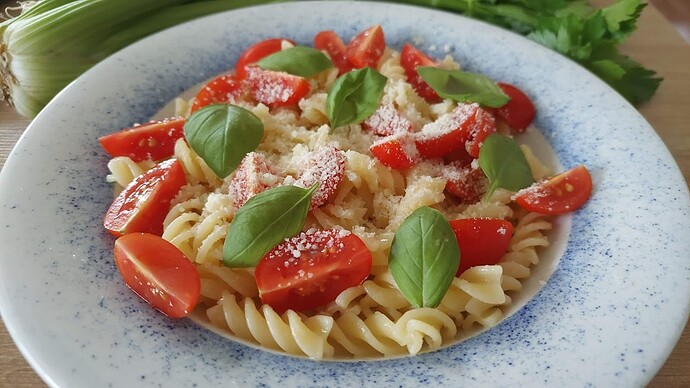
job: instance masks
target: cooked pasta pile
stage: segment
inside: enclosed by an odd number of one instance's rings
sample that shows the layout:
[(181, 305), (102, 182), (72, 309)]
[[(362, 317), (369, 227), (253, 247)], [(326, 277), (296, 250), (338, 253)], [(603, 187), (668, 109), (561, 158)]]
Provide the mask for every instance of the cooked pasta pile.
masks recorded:
[[(331, 303), (309, 313), (286, 312), (278, 315), (270, 306), (261, 303), (252, 269), (227, 268), (222, 265), (224, 240), (237, 209), (230, 185), (233, 176), (220, 180), (181, 138), (175, 145), (175, 156), (184, 166), (188, 183), (177, 196), (164, 222), (163, 238), (171, 242), (197, 264), (201, 277), (201, 302), (197, 308), (204, 310), (211, 325), (235, 337), (275, 350), (316, 359), (333, 358), (362, 358), (413, 354), (441, 347), (478, 330), (496, 325), (504, 317), (504, 311), (511, 303), (511, 294), (520, 291), (523, 280), (530, 276), (531, 267), (539, 262), (538, 249), (549, 244), (547, 235), (552, 223), (544, 216), (524, 211), (511, 202), (511, 192), (499, 188), (488, 201), (462, 205), (444, 193), (446, 181), (434, 163), (424, 161), (407, 170), (393, 170), (381, 164), (369, 151), (375, 137), (360, 125), (349, 125), (331, 133), (325, 108), (327, 91), (338, 75), (338, 69), (333, 69), (312, 80), (312, 92), (299, 103), (299, 110), (285, 109), (269, 110), (268, 106), (240, 101), (235, 103), (253, 112), (264, 123), (265, 135), (257, 150), (283, 176), (297, 176), (301, 164), (308, 153), (322, 146), (333, 145), (345, 153), (345, 173), (334, 197), (325, 205), (310, 211), (304, 228), (345, 228), (361, 238), (373, 255), (371, 275), (363, 284), (345, 290)], [(471, 267), (454, 280), (438, 308), (413, 308), (399, 290), (388, 268), (388, 256), (395, 231), (407, 216), (421, 206), (430, 206), (442, 212), (449, 219), (488, 217), (509, 220), (515, 227), (509, 250), (498, 265)], [(448, 100), (432, 105), (418, 96), (407, 82), (396, 51), (387, 48), (377, 70), (388, 78), (381, 104), (393, 106), (418, 128), (453, 110), (456, 104)], [(153, 163), (136, 163), (124, 156), (110, 161), (110, 180), (124, 186)], [(536, 179), (544, 178), (548, 172), (526, 147), (525, 153)], [(179, 100), (178, 109), (183, 116), (188, 114), (188, 104)], [(459, 68), (448, 56), (442, 64), (449, 68)]]

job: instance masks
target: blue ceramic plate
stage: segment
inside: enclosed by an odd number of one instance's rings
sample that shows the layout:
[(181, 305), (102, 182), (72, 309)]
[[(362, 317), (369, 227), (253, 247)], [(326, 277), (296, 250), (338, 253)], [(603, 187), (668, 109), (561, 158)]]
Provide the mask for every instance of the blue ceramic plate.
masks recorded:
[[(452, 14), (390, 4), (339, 2), (283, 3), (221, 14), (176, 27), (141, 41), (102, 62), (68, 87), (37, 117), (15, 148), (0, 175), (0, 302), (4, 323), (30, 363), (50, 385), (62, 387), (99, 386), (380, 386), (472, 384), (477, 385), (572, 385), (629, 386), (647, 383), (663, 363), (676, 342), (688, 316), (690, 275), (690, 224), (688, 188), (667, 149), (639, 113), (612, 90), (579, 66), (512, 33)], [(182, 91), (232, 66), (243, 48), (266, 37), (286, 36), (308, 45), (317, 31), (331, 28), (347, 38), (375, 23), (383, 24), (389, 45), (398, 48), (412, 38), (434, 57), (446, 49), (468, 69), (519, 85), (533, 97), (539, 113), (537, 122), (563, 167), (586, 164), (593, 173), (595, 192), (586, 206), (574, 214), (565, 250), (553, 275), (530, 302), (495, 328), (460, 344), (420, 356), (377, 362), (316, 362), (272, 354), (229, 341), (187, 320), (170, 321), (133, 296), (121, 280), (112, 259), (112, 238), (101, 230), (101, 218), (112, 199), (112, 190), (105, 180), (107, 156), (99, 148), (96, 137), (136, 122), (143, 122)]]

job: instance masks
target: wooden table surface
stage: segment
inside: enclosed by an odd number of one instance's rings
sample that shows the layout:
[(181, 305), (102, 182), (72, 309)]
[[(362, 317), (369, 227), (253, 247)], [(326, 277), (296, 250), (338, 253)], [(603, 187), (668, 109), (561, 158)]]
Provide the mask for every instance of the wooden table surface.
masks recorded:
[[(640, 112), (651, 124), (669, 148), (681, 168), (686, 181), (690, 181), (690, 45), (684, 41), (670, 23), (654, 7), (649, 6), (644, 12), (639, 22), (637, 30), (623, 48), (624, 52), (657, 72), (666, 79), (651, 102), (639, 107)], [(19, 352), (6, 331), (4, 325), (0, 324), (0, 387), (39, 387), (45, 385), (27, 363)], [(675, 349), (649, 386), (655, 387), (690, 387), (690, 326), (687, 326)], [(9, 107), (0, 105), (0, 169), (4, 163), (11, 149), (30, 121), (17, 116)], [(688, 293), (688, 289), (679, 291)]]

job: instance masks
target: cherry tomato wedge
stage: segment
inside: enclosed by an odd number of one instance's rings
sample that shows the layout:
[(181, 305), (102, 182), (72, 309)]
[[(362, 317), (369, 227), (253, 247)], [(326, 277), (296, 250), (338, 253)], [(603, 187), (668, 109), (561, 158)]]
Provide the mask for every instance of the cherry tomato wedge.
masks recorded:
[(526, 210), (549, 215), (556, 215), (571, 212), (581, 207), (589, 199), (592, 189), (592, 181), (591, 176), (583, 164), (548, 179), (542, 180), (525, 189), (518, 192), (515, 197), (516, 203)]
[(234, 101), (248, 94), (248, 90), (244, 82), (234, 75), (223, 75), (214, 79), (207, 84), (199, 91), (194, 100), (191, 110), (192, 113), (208, 105), (218, 103), (225, 103)]
[(414, 166), (418, 160), (418, 152), (414, 143), (411, 139), (404, 135), (395, 135), (384, 138), (380, 141), (373, 144), (370, 148), (371, 153), (384, 165), (393, 169), (405, 169)]
[(466, 270), (471, 267), (483, 265), (494, 265), (503, 257), (509, 248), (514, 226), (506, 220), (489, 218), (476, 218), (474, 219), (462, 219), (449, 222), (457, 238), (461, 256), (460, 265), (456, 276), (460, 275)]
[(417, 67), (422, 66), (435, 66), (437, 65), (435, 61), (410, 44), (405, 44), (403, 47), (401, 52), (400, 63), (405, 72), (407, 80), (414, 88), (418, 95), (430, 103), (437, 103), (442, 100), (438, 95), (421, 77), (417, 72)]
[(246, 68), (267, 56), (282, 50), (284, 42), (294, 45), (294, 41), (282, 38), (271, 38), (255, 44), (244, 51), (240, 56), (235, 67), (235, 72), (238, 79), (242, 79), (246, 77)]
[(172, 200), (186, 182), (183, 167), (177, 159), (170, 159), (159, 164), (133, 180), (116, 198), (106, 213), (103, 223), (105, 229), (115, 236), (120, 236), (128, 233), (143, 232), (161, 235), (163, 230), (163, 221), (169, 209)]
[(474, 169), (469, 166), (462, 166), (462, 163), (455, 162), (446, 167), (443, 175), (447, 180), (445, 189), (463, 203), (474, 203), (478, 201), (486, 190), (488, 180), (482, 170), (479, 168)]
[(460, 104), (451, 112), (441, 116), (435, 121), (427, 124), (422, 127), (421, 131), (417, 133), (415, 142), (420, 154), (425, 158), (437, 158), (445, 156), (460, 148), (464, 148), (465, 144), (470, 138), (476, 119), (477, 113), (481, 108), (476, 104)]
[(268, 163), (267, 163), (263, 154), (255, 152), (249, 152), (242, 160), (229, 184), (229, 190), (235, 200), (235, 204), (238, 208), (242, 206), (252, 197), (270, 188), (275, 187), (280, 183), (279, 177), (274, 172)]
[(307, 158), (301, 163), (303, 167), (300, 177), (295, 183), (296, 186), (308, 188), (318, 183), (318, 187), (312, 195), (311, 204), (311, 209), (319, 207), (327, 203), (336, 192), (344, 175), (346, 158), (344, 153), (332, 145), (326, 145), (318, 148), (311, 152)]
[(346, 58), (355, 68), (359, 69), (367, 67), (376, 67), (380, 58), (383, 54), (386, 47), (384, 32), (381, 26), (377, 24), (362, 32), (353, 39), (348, 45), (346, 51)]
[(496, 132), (496, 123), (493, 114), (483, 108), (479, 108), (476, 113), (474, 121), (469, 130), (469, 137), (465, 144), (467, 152), (474, 158), (479, 158), (479, 152), (484, 140), (491, 134)]
[(533, 120), (536, 114), (536, 109), (530, 98), (519, 89), (512, 85), (504, 83), (498, 83), (498, 86), (510, 97), (510, 101), (502, 107), (495, 110), (497, 116), (505, 121), (511, 129), (519, 133), (523, 133)]
[(139, 296), (168, 317), (179, 318), (187, 316), (195, 307), (200, 295), (200, 277), (194, 264), (174, 245), (158, 236), (145, 233), (131, 233), (116, 239), (114, 246), (115, 262), (126, 284)]
[(314, 47), (319, 50), (326, 52), (334, 64), (338, 69), (340, 75), (344, 74), (350, 71), (353, 67), (346, 57), (346, 47), (342, 39), (338, 36), (336, 32), (329, 30), (318, 32), (314, 39)]
[(127, 156), (137, 163), (146, 160), (160, 160), (171, 157), (174, 152), (174, 145), (176, 141), (184, 136), (183, 128), (186, 120), (182, 118), (176, 118), (152, 122), (113, 133), (99, 138), (99, 142), (106, 152), (112, 157)]
[(411, 132), (413, 128), (413, 124), (394, 107), (386, 104), (387, 105), (380, 105), (374, 113), (362, 123), (363, 127), (371, 131), (376, 135), (381, 136), (388, 136), (400, 133), (404, 133)]
[(286, 73), (261, 69), (257, 67), (247, 67), (247, 72), (252, 96), (258, 101), (270, 107), (277, 107), (293, 105), (297, 103), (310, 92), (310, 83), (304, 78)]
[(331, 302), (344, 290), (361, 284), (369, 275), (372, 263), (372, 255), (359, 237), (346, 231), (330, 229), (304, 232), (279, 244), (260, 261), (255, 270), (255, 274), (261, 300), (280, 313), (290, 309), (297, 311), (307, 311)]

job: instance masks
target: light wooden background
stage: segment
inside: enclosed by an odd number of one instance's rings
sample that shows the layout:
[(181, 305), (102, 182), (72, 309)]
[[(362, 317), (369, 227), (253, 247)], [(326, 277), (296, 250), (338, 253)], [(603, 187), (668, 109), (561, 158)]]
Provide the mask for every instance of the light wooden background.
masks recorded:
[[(690, 0), (653, 0), (654, 5), (664, 12), (672, 23), (668, 22), (657, 9), (651, 6), (643, 13), (636, 32), (623, 48), (626, 53), (648, 67), (658, 71), (665, 79), (657, 94), (651, 102), (639, 107), (639, 110), (652, 125), (667, 145), (678, 163), (685, 177), (686, 181), (690, 180), (690, 45), (683, 41), (678, 31), (687, 35), (690, 42)], [(4, 326), (0, 324), (0, 387), (40, 387), (45, 386), (21, 355), (5, 330)], [(686, 327), (675, 350), (650, 384), (653, 387), (690, 387), (690, 327)], [(1, 106), (0, 111), (0, 169), (4, 163), (11, 148), (16, 142), (29, 121), (19, 117), (7, 107)], [(599, 4), (607, 4), (606, 0), (594, 0)], [(9, 2), (0, 1), (0, 7)]]

